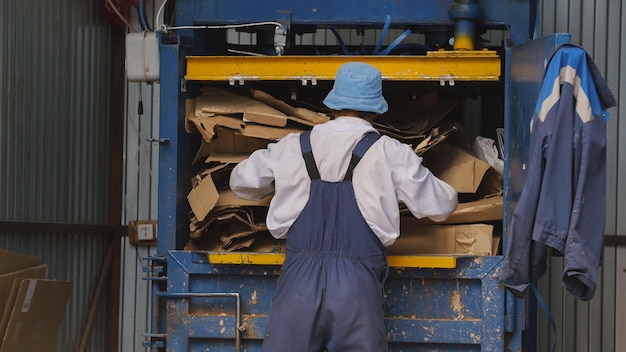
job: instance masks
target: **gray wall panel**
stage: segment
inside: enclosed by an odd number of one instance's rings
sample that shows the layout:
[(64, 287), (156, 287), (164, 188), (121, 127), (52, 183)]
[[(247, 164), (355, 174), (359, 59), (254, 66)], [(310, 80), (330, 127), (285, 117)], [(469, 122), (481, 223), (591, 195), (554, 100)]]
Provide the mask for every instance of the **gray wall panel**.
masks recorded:
[[(581, 46), (592, 56), (618, 101), (618, 106), (609, 110), (611, 116), (607, 123), (607, 194), (606, 235), (626, 235), (626, 220), (622, 215), (626, 210), (625, 180), (626, 176), (626, 131), (619, 103), (626, 101), (626, 74), (622, 69), (626, 60), (626, 38), (623, 34), (622, 24), (626, 18), (626, 7), (618, 0), (599, 1), (585, 0), (554, 0), (542, 2), (542, 35), (558, 32), (571, 32), (571, 42)], [(624, 247), (606, 246), (605, 259), (599, 274), (597, 292), (590, 302), (573, 301), (560, 285), (560, 274), (563, 267), (563, 258), (553, 258), (550, 262), (549, 273), (538, 283), (544, 298), (549, 297), (548, 301), (557, 326), (557, 351), (626, 351), (626, 339), (623, 334), (626, 329), (624, 317), (626, 311), (617, 299), (626, 295), (626, 274), (624, 270)], [(554, 338), (544, 313), (538, 309), (538, 351), (549, 351)]]
[(96, 2), (73, 0), (46, 2), (31, 1), (1, 1), (2, 58), (0, 95), (3, 99), (0, 108), (0, 173), (2, 180), (0, 190), (0, 220), (24, 221), (90, 223), (104, 223), (107, 218), (106, 206), (108, 186), (108, 136), (109, 112), (108, 90), (110, 77), (110, 27), (97, 19)]
[[(108, 220), (109, 138), (110, 36), (110, 26), (100, 19), (96, 1), (70, 0), (49, 1), (27, 0), (0, 0), (0, 28), (2, 35), (0, 42), (0, 221), (40, 222), (86, 224), (103, 224)], [(39, 257), (49, 266), (49, 277), (73, 282), (73, 288), (59, 339), (59, 351), (72, 351), (77, 348), (87, 317), (88, 311), (107, 246), (107, 238), (83, 233), (0, 233), (0, 247)], [(101, 303), (88, 351), (104, 351), (104, 307)]]
[[(126, 225), (135, 220), (157, 220), (158, 170), (158, 144), (149, 142), (148, 137), (159, 138), (159, 99), (160, 87), (158, 83), (150, 84), (134, 82), (127, 82), (127, 99), (125, 103), (126, 117), (124, 149), (125, 160), (124, 173), (124, 188), (122, 222)], [(150, 332), (151, 313), (150, 300), (150, 282), (145, 280), (146, 274), (142, 268), (150, 263), (145, 258), (156, 254), (156, 247), (130, 245), (127, 237), (122, 239), (121, 266), (123, 270), (120, 297), (120, 335), (119, 352), (127, 352), (146, 351), (142, 344), (146, 339), (144, 334)], [(148, 13), (154, 18), (156, 5), (160, 5), (163, 1), (147, 2)], [(130, 24), (134, 28), (140, 28), (137, 18), (132, 16)], [(143, 104), (143, 114), (138, 114), (138, 105), (141, 100)]]

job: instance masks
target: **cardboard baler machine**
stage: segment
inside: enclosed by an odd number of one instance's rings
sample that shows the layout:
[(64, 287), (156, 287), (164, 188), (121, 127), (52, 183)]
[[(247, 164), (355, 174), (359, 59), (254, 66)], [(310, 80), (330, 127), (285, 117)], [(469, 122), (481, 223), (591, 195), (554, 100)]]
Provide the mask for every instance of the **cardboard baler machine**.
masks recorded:
[[(155, 32), (140, 12), (142, 32), (127, 35), (127, 64), (129, 81), (160, 82), (160, 132), (152, 141), (159, 144), (158, 230), (157, 255), (149, 259), (147, 279), (152, 281), (152, 327), (146, 335), (145, 347), (155, 351), (260, 351), (271, 300), (284, 255), (284, 242), (271, 238), (264, 223), (270, 198), (253, 203), (235, 198), (227, 186), (230, 169), (253, 151), (294, 132), (302, 132), (328, 120), (328, 111), (321, 102), (332, 85), (337, 68), (346, 61), (366, 61), (380, 69), (384, 78), (383, 91), (391, 109), (373, 123), (380, 132), (410, 145), (424, 160), (425, 165), (459, 191), (461, 205), (445, 224), (414, 218), (399, 205), (403, 214), (400, 239), (387, 252), (391, 270), (386, 282), (385, 315), (390, 351), (490, 351), (517, 350), (522, 346), (525, 321), (524, 302), (498, 287), (496, 278), (502, 259), (500, 246), (506, 243), (507, 220), (523, 184), (528, 121), (541, 80), (543, 60), (570, 37), (564, 34), (532, 41), (537, 3), (530, 1), (386, 1), (287, 1), (180, 0), (164, 4), (164, 24), (155, 23)], [(487, 150), (496, 154), (490, 159), (476, 153), (475, 139), (494, 140)], [(502, 33), (501, 44), (488, 44), (482, 35), (493, 32)], [(240, 32), (252, 38), (250, 45), (234, 39)]]

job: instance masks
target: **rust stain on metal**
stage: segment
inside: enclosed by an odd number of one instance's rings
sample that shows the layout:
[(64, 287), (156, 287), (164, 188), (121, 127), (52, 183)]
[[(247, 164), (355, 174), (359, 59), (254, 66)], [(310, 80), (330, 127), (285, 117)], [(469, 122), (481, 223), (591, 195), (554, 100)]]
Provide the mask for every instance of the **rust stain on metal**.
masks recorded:
[(257, 293), (255, 289), (251, 294), (251, 298), (249, 302), (251, 304), (257, 304)]
[(255, 324), (257, 318), (262, 316), (267, 317), (267, 315), (263, 314), (259, 315), (253, 314), (247, 315), (243, 314), (242, 317), (242, 322), (241, 326), (244, 330), (243, 336), (247, 338), (254, 339), (262, 339), (264, 336), (262, 329), (260, 329), (258, 325)]
[(457, 320), (460, 320), (464, 319), (464, 314), (462, 313), (463, 307), (463, 305), (461, 301), (461, 295), (459, 291), (458, 290), (454, 290), (452, 294), (451, 301), (452, 308), (453, 310), (457, 315)]
[[(435, 334), (435, 330), (434, 327), (430, 327), (422, 326), (423, 330), (430, 336), (432, 336)], [(424, 342), (428, 342), (429, 341), (429, 337), (427, 336), (426, 335), (423, 339)]]
[(480, 341), (480, 339), (476, 334), (472, 333), (471, 332), (470, 337), (474, 342), (475, 343), (479, 343)]
[(224, 322), (221, 318), (218, 325), (220, 326), (220, 333), (223, 334), (227, 331), (226, 330)]

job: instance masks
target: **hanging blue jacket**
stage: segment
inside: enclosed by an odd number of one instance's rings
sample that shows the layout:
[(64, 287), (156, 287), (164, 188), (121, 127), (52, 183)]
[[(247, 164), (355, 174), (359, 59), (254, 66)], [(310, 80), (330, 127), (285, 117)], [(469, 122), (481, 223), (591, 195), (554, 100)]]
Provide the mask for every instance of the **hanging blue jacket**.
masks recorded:
[(530, 284), (535, 282), (545, 273), (549, 247), (554, 255), (563, 255), (565, 266), (562, 275), (562, 283), (569, 293), (581, 300), (590, 300), (595, 292), (597, 274), (603, 258), (605, 219), (606, 165), (606, 129), (607, 109), (616, 105), (615, 99), (591, 58), (582, 48), (568, 44), (559, 48), (548, 62), (541, 90), (531, 123), (531, 131), (527, 177), (510, 223), (508, 245), (499, 276), (500, 283), (517, 294), (522, 294)]

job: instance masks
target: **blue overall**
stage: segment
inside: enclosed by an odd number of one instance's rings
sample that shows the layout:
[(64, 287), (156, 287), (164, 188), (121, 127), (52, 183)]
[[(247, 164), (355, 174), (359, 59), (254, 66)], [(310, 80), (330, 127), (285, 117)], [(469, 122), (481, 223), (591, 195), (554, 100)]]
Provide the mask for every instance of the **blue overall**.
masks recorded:
[(358, 207), (351, 181), (354, 168), (368, 149), (381, 136), (374, 132), (366, 134), (353, 150), (349, 167), (343, 180), (338, 182), (329, 182), (321, 180), (312, 152), (309, 131), (300, 135), (301, 148), (311, 181), (310, 196), (303, 210), (289, 230), (286, 245), (286, 256), (273, 299), (263, 347), (265, 352), (316, 351), (340, 352), (359, 351), (385, 352), (387, 348), (383, 311), (383, 286), (388, 270), (384, 247), (363, 218)]

